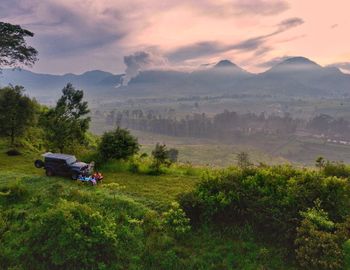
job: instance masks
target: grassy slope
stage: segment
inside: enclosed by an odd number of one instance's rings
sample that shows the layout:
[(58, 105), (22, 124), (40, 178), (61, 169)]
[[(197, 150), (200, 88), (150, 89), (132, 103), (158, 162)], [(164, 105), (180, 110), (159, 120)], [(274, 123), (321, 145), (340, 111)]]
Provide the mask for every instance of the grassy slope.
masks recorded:
[[(216, 230), (212, 228), (203, 228), (194, 231), (185, 239), (178, 242), (176, 249), (179, 255), (190, 269), (290, 269), (283, 260), (280, 249), (259, 241), (248, 228), (232, 228), (228, 231)], [(117, 194), (127, 200), (139, 202), (140, 207), (152, 208), (160, 212), (168, 207), (169, 203), (175, 200), (177, 194), (192, 189), (200, 177), (192, 176), (183, 176), (174, 174), (158, 176), (151, 176), (132, 174), (128, 172), (114, 172), (110, 170), (104, 173), (106, 177), (105, 184), (116, 182), (125, 187)], [(16, 157), (8, 157), (0, 147), (0, 186), (19, 180), (25, 184), (32, 197), (44, 194), (58, 183), (69, 190), (91, 193), (97, 193), (101, 196), (110, 196), (111, 192), (106, 184), (96, 187), (92, 187), (58, 177), (49, 178), (44, 176), (44, 171), (34, 168), (33, 161), (37, 156), (29, 154)], [(28, 206), (22, 204), (15, 206), (26, 208)]]

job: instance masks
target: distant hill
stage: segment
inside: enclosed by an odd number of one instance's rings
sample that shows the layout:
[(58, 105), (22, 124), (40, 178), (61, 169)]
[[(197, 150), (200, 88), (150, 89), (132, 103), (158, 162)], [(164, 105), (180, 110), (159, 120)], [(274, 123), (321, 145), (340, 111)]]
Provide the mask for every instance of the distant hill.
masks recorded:
[(4, 70), (0, 78), (0, 85), (6, 85), (10, 83), (23, 85), (31, 95), (41, 97), (49, 97), (58, 96), (65, 83), (71, 82), (78, 88), (84, 89), (89, 97), (94, 98), (107, 99), (111, 97), (168, 97), (212, 95), (217, 96), (223, 95), (248, 94), (256, 95), (267, 94), (274, 96), (299, 97), (303, 96), (314, 97), (337, 97), (350, 96), (350, 75), (342, 73), (338, 68), (323, 67), (304, 57), (294, 57), (285, 60), (263, 73), (257, 74), (250, 73), (228, 60), (223, 60), (212, 66), (195, 70), (191, 72), (187, 72), (172, 70), (151, 70), (141, 71), (136, 77), (132, 78), (127, 86), (118, 87), (121, 83), (123, 74), (115, 75), (111, 73), (97, 70), (86, 72), (80, 75), (71, 74), (57, 75), (39, 74), (24, 70)]
[(84, 89), (88, 96), (93, 97), (103, 94), (107, 90), (113, 89), (120, 84), (123, 75), (115, 75), (111, 73), (98, 70), (89, 71), (79, 75), (73, 74), (55, 75), (35, 73), (27, 70), (18, 70), (4, 69), (0, 75), (0, 86), (4, 86), (9, 84), (18, 85), (23, 85), (28, 93), (32, 96), (38, 97), (41, 99), (54, 99), (58, 97), (62, 88), (69, 82), (73, 84), (77, 88)]
[(129, 86), (121, 88), (123, 95), (136, 96), (150, 95), (159, 97), (160, 95), (171, 96), (230, 95), (243, 94), (280, 96), (293, 97), (297, 96), (320, 97), (335, 97), (350, 96), (350, 75), (342, 73), (339, 69), (335, 68), (323, 67), (312, 61), (303, 57), (294, 57), (286, 60), (274, 66), (265, 72), (258, 74), (249, 73), (228, 60), (222, 60), (213, 66), (196, 70), (190, 73), (158, 70), (148, 71), (141, 72), (137, 77), (130, 81)]

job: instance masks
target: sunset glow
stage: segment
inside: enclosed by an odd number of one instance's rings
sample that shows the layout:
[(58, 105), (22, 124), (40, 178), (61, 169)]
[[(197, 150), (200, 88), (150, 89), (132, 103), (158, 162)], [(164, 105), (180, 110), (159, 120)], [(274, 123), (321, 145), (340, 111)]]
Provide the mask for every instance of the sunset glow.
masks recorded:
[(278, 59), (288, 56), (305, 56), (322, 65), (336, 64), (344, 71), (350, 71), (350, 38), (348, 33), (350, 28), (350, 2), (346, 0), (323, 1), (283, 0), (245, 0), (241, 1), (223, 0), (185, 0), (169, 1), (143, 0), (117, 1), (106, 0), (1, 0), (0, 5), (0, 17), (2, 21), (23, 25), (35, 33), (35, 38), (31, 41), (40, 53), (40, 60), (33, 69), (34, 71), (56, 73), (74, 72), (78, 73), (94, 69), (102, 69), (117, 73), (125, 70), (124, 57), (139, 51), (146, 51), (163, 58), (167, 68), (193, 68), (203, 64), (215, 62), (221, 59), (229, 59), (251, 72), (262, 72)]

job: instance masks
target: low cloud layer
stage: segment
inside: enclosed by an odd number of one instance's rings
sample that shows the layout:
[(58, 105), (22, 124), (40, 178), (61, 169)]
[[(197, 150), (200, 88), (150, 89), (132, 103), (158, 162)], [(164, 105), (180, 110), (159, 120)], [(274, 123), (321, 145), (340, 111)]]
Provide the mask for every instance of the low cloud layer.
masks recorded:
[(295, 57), (293, 56), (285, 56), (281, 57), (276, 57), (264, 62), (257, 64), (257, 66), (265, 69), (270, 68), (290, 58)]
[(340, 62), (338, 63), (334, 63), (330, 65), (327, 66), (331, 67), (335, 67), (338, 68), (347, 73), (350, 73), (350, 62)]

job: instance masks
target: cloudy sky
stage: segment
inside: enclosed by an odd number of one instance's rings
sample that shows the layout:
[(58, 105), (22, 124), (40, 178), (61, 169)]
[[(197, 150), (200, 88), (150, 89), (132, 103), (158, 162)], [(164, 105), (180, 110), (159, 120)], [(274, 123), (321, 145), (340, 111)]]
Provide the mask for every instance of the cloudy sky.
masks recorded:
[(344, 0), (220, 0), (4, 0), (0, 0), (0, 20), (21, 25), (34, 32), (36, 36), (29, 41), (39, 52), (39, 62), (31, 69), (37, 72), (54, 73), (81, 73), (88, 70), (100, 69), (117, 73), (123, 72), (127, 66), (143, 69), (152, 68), (175, 68), (190, 69), (222, 59), (229, 59), (251, 72), (260, 72), (287, 56), (305, 56), (323, 65), (334, 65), (350, 72), (350, 0)]

